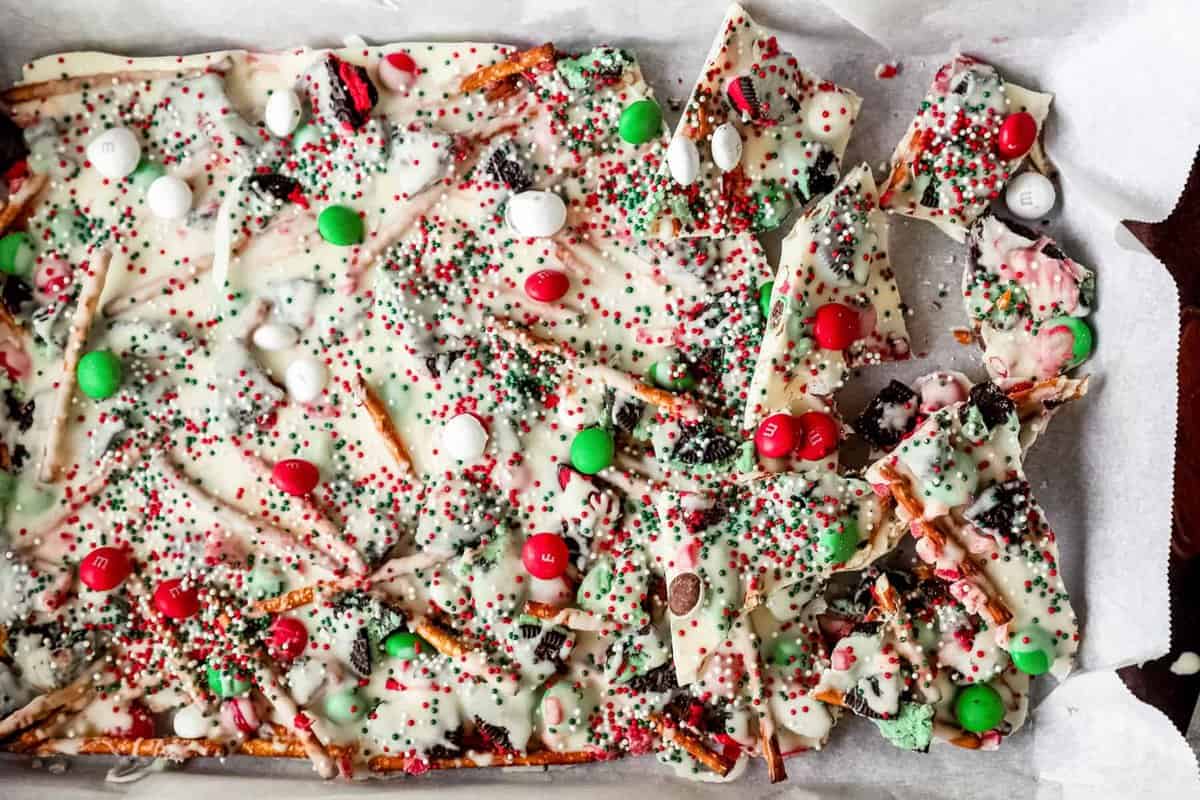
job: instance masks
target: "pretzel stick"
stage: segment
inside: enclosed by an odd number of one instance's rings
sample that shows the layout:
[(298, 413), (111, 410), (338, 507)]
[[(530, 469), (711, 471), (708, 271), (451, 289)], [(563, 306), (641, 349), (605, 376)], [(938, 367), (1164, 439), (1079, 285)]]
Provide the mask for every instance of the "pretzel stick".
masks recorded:
[(46, 175), (34, 174), (24, 179), (17, 191), (8, 197), (7, 201), (0, 210), (0, 234), (5, 233), (10, 225), (17, 219), (25, 208), (42, 190), (49, 183)]
[[(945, 548), (947, 537), (935, 524), (924, 519), (924, 510), (922, 505), (910, 491), (906, 480), (890, 465), (884, 464), (879, 471), (889, 483), (891, 491), (897, 502), (911, 518), (911, 524), (915, 533), (919, 532), (921, 538), (929, 539), (939, 551)], [(964, 552), (956, 565), (960, 573), (978, 587), (987, 597), (985, 609), (995, 626), (1004, 625), (1012, 619), (1012, 613), (999, 597), (979, 566)]]
[(63, 358), (62, 373), (57, 388), (39, 476), (43, 482), (52, 483), (57, 480), (61, 471), (62, 441), (67, 425), (67, 417), (76, 384), (76, 370), (83, 348), (86, 343), (98, 300), (103, 290), (112, 257), (111, 250), (103, 250), (96, 256), (92, 273), (80, 292)]
[(202, 75), (209, 72), (223, 72), (225, 61), (205, 67), (182, 70), (135, 70), (53, 79), (11, 87), (0, 94), (0, 100), (9, 105), (17, 105), (64, 95), (78, 93), (86, 89), (99, 89), (128, 83), (149, 82), (161, 79), (180, 79)]
[(977, 750), (982, 746), (981, 738), (976, 734), (962, 730), (947, 723), (937, 721), (933, 722), (933, 736), (940, 740), (964, 749)]
[(542, 750), (524, 754), (510, 753), (491, 755), (485, 760), (476, 760), (467, 756), (435, 758), (424, 761), (412, 757), (398, 756), (375, 756), (368, 761), (368, 768), (374, 772), (407, 772), (416, 761), (431, 770), (524, 767), (536, 767), (583, 764), (609, 760), (613, 755), (602, 751), (565, 751)]
[(64, 524), (106, 487), (111, 473), (119, 467), (126, 464), (131, 467), (148, 447), (140, 444), (119, 452), (120, 458), (116, 457), (108, 458), (102, 461), (98, 470), (62, 513), (56, 517), (51, 522), (33, 530), (28, 535), (38, 538), (45, 536)]
[(50, 739), (39, 744), (33, 752), (40, 756), (59, 754), (72, 755), (112, 755), (167, 758), (174, 761), (181, 761), (194, 757), (211, 757), (224, 755), (227, 751), (223, 743), (214, 740), (198, 739), (188, 739), (173, 737), (138, 739), (107, 736)]
[(175, 292), (186, 289), (185, 280), (197, 280), (212, 269), (212, 256), (206, 256), (191, 264), (188, 274), (185, 278), (175, 275), (164, 275), (141, 284), (127, 292), (111, 299), (103, 305), (102, 312), (107, 317), (116, 317), (139, 308), (160, 297), (167, 297)]
[(460, 89), (464, 94), (489, 86), (512, 76), (518, 75), (546, 62), (553, 61), (555, 57), (555, 49), (552, 43), (546, 43), (536, 47), (516, 53), (504, 61), (489, 65), (481, 68), (463, 78), (460, 84)]
[(356, 389), (360, 400), (397, 465), (402, 472), (413, 472), (412, 459), (398, 431), (393, 422), (385, 404), (374, 389), (369, 385), (360, 373), (356, 379)]
[(410, 198), (402, 210), (402, 215), (388, 223), (387, 226), (376, 231), (354, 256), (348, 268), (343, 290), (346, 294), (352, 294), (357, 291), (359, 281), (363, 273), (388, 250), (411, 230), (414, 224), (428, 213), (443, 197), (445, 188), (443, 180), (439, 180)]
[(441, 654), (453, 658), (459, 658), (471, 653), (472, 649), (459, 638), (436, 623), (426, 619), (419, 619), (413, 627), (413, 631), (427, 641)]
[[(321, 511), (309, 496), (290, 498), (299, 505), (304, 515), (302, 519), (309, 526), (319, 549), (338, 566), (337, 572), (343, 567), (355, 575), (364, 576), (370, 571), (360, 553), (344, 540), (342, 531)], [(243, 459), (262, 480), (270, 484), (273, 469), (258, 456), (244, 449), (241, 454)]]
[[(769, 780), (772, 784), (787, 780), (787, 775), (777, 736), (773, 730), (768, 729), (768, 725), (760, 724), (760, 741), (767, 767)], [(759, 718), (762, 724), (764, 718)]]
[(424, 551), (413, 555), (391, 559), (365, 579), (356, 576), (352, 576), (332, 581), (326, 581), (292, 590), (284, 594), (255, 603), (253, 609), (258, 614), (281, 613), (313, 603), (319, 594), (332, 594), (365, 585), (369, 586), (375, 583), (386, 583), (398, 577), (435, 566), (447, 561), (448, 555), (434, 551)]
[(549, 604), (533, 601), (528, 601), (525, 606), (525, 613), (556, 625), (561, 625), (573, 630), (596, 632), (607, 634), (621, 627), (618, 623), (603, 616), (589, 611), (575, 608), (560, 608)]
[(511, 345), (531, 352), (554, 355), (564, 360), (568, 370), (636, 397), (669, 413), (691, 417), (696, 415), (695, 401), (686, 394), (677, 394), (655, 387), (651, 387), (623, 372), (607, 366), (596, 364), (584, 364), (565, 346), (552, 340), (541, 337), (503, 317), (492, 317), (491, 331)]
[(83, 670), (80, 676), (66, 686), (39, 696), (24, 706), (0, 720), (0, 740), (26, 728), (62, 708), (73, 704), (91, 693), (104, 659), (98, 659)]
[(174, 485), (177, 489), (195, 504), (215, 511), (241, 526), (251, 529), (256, 539), (282, 555), (294, 554), (298, 549), (311, 556), (319, 565), (335, 574), (340, 568), (338, 562), (328, 553), (306, 547), (296, 536), (264, 520), (252, 517), (236, 506), (202, 488), (185, 475), (180, 469), (163, 454), (157, 454), (153, 460), (155, 465)]
[(335, 765), (324, 745), (312, 730), (313, 720), (299, 710), (291, 696), (281, 685), (273, 670), (258, 660), (255, 664), (255, 677), (263, 696), (276, 712), (279, 719), (284, 720), (291, 733), (298, 741), (319, 775), (323, 778), (331, 778), (335, 773)]
[(683, 729), (676, 723), (660, 713), (655, 712), (650, 715), (650, 719), (657, 727), (662, 738), (678, 746), (699, 762), (703, 764), (721, 777), (727, 776), (734, 766), (727, 758), (711, 750), (698, 738)]

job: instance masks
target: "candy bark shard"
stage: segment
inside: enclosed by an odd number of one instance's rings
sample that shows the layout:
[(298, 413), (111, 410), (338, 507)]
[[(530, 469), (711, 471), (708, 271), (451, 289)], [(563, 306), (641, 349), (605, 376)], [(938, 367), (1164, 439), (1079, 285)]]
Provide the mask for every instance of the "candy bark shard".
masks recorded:
[(1069, 672), (1078, 643), (1078, 624), (1059, 570), (1056, 538), (1024, 475), (1021, 458), (1020, 424), (1015, 405), (1000, 424), (988, 424), (975, 391), (971, 399), (947, 406), (932, 414), (891, 453), (868, 468), (866, 479), (880, 491), (891, 492), (897, 499), (897, 515), (916, 532), (934, 530), (942, 535), (922, 535), (916, 550), (971, 613), (986, 612), (983, 619), (1006, 650), (1010, 647), (1010, 635), (1036, 627), (1050, 633), (1054, 647), (1050, 669), (1060, 679)]
[(1072, 260), (1048, 237), (990, 215), (978, 219), (969, 232), (970, 260), (963, 276), (962, 290), (966, 310), (984, 350), (984, 365), (991, 379), (1003, 388), (1052, 379), (1070, 370), (1091, 353), (1091, 330), (1085, 319), (1095, 304), (1095, 275), (1090, 269)]
[(857, 95), (803, 69), (793, 55), (781, 49), (776, 38), (752, 20), (744, 9), (735, 2), (729, 8), (674, 135), (692, 141), (700, 158), (696, 177), (673, 174), (664, 157), (640, 223), (652, 237), (703, 236), (719, 237), (744, 232), (769, 230), (779, 226), (793, 207), (800, 207), (829, 190), (837, 180), (840, 164), (862, 100)]
[[(1009, 178), (1017, 171), (1030, 147), (1036, 143), (1049, 110), (1052, 95), (1030, 91), (1005, 80), (993, 66), (961, 54), (939, 69), (914, 121), (893, 154), (891, 172), (880, 199), (881, 208), (932, 222), (954, 239), (963, 241), (969, 228), (999, 194)], [(1006, 119), (1021, 112), (1030, 116), (1037, 130), (1023, 151), (1007, 159), (998, 150), (1001, 128)]]
[[(829, 408), (828, 398), (844, 383), (852, 366), (908, 357), (909, 345), (900, 296), (888, 257), (886, 216), (875, 207), (876, 187), (869, 167), (865, 164), (848, 173), (836, 189), (797, 221), (784, 243), (770, 301), (767, 323), (746, 406), (744, 427), (751, 428), (768, 415), (782, 411), (796, 414)], [(851, 332), (852, 342), (842, 350), (824, 349), (818, 343), (814, 321), (819, 308), (835, 302), (857, 314), (858, 330)]]

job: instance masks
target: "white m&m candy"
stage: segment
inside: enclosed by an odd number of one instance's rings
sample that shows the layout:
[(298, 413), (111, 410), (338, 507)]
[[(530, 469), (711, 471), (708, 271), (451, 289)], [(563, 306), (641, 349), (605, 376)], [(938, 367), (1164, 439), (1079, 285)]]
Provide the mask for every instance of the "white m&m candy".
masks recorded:
[(141, 156), (141, 147), (134, 133), (126, 127), (116, 127), (103, 132), (89, 143), (86, 150), (88, 160), (101, 175), (112, 180), (119, 180), (131, 174), (137, 166)]
[(671, 176), (678, 183), (683, 186), (691, 185), (698, 178), (699, 168), (699, 152), (694, 142), (680, 133), (672, 139), (667, 151), (667, 161)]
[(296, 92), (290, 89), (281, 89), (273, 91), (268, 100), (264, 113), (264, 121), (269, 131), (276, 137), (285, 137), (294, 132), (300, 123), (302, 112), (301, 102)]
[(442, 450), (450, 457), (463, 462), (471, 462), (483, 455), (488, 439), (487, 431), (479, 420), (472, 414), (464, 413), (456, 416), (447, 421), (441, 431), (440, 441)]
[(297, 402), (306, 404), (314, 402), (319, 398), (328, 381), (329, 375), (324, 363), (313, 357), (305, 356), (292, 361), (288, 366), (285, 373), (285, 387), (290, 397)]
[(549, 237), (561, 230), (566, 221), (566, 206), (561, 197), (553, 192), (532, 190), (519, 193), (510, 198), (506, 211), (506, 220), (510, 228), (520, 235), (530, 237)]
[(286, 349), (295, 345), (299, 340), (299, 333), (293, 326), (282, 323), (268, 322), (255, 329), (252, 335), (253, 344), (264, 351), (272, 352)]
[(176, 736), (186, 739), (198, 739), (207, 737), (213, 730), (215, 726), (215, 721), (204, 713), (203, 709), (196, 705), (188, 705), (178, 710), (175, 714), (172, 721), (174, 731)]
[(152, 214), (163, 219), (179, 219), (185, 216), (192, 206), (193, 193), (189, 185), (179, 177), (164, 175), (154, 180), (147, 191), (146, 202)]
[(736, 168), (742, 159), (743, 144), (740, 134), (734, 125), (727, 122), (717, 127), (714, 131), (711, 138), (711, 149), (713, 161), (722, 172), (728, 172)]
[(1045, 216), (1053, 209), (1056, 199), (1056, 192), (1052, 182), (1038, 172), (1025, 172), (1018, 175), (1009, 182), (1005, 194), (1005, 203), (1011, 213), (1023, 219), (1039, 219)]

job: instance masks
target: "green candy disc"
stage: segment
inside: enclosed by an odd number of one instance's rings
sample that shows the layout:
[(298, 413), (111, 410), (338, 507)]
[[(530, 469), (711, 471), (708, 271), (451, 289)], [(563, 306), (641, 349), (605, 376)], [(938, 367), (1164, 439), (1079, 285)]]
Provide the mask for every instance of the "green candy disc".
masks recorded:
[(688, 371), (686, 367), (678, 365), (672, 365), (655, 362), (649, 368), (647, 375), (650, 382), (662, 388), (674, 391), (688, 391), (696, 386), (695, 378)]
[(1069, 331), (1073, 338), (1072, 351), (1072, 357), (1067, 366), (1071, 368), (1077, 367), (1089, 358), (1094, 348), (1094, 334), (1092, 328), (1083, 318), (1070, 316), (1059, 316), (1044, 322), (1042, 330), (1049, 332), (1064, 327)]
[(1004, 703), (998, 691), (988, 684), (973, 684), (962, 689), (955, 701), (955, 714), (958, 722), (964, 730), (975, 733), (982, 733), (993, 729), (1003, 720), (1005, 713)]
[(120, 359), (110, 351), (103, 350), (86, 353), (80, 360), (77, 366), (77, 382), (81, 392), (94, 399), (101, 400), (113, 396), (121, 385), (122, 371)]
[(1044, 674), (1049, 671), (1055, 659), (1056, 650), (1054, 637), (1046, 630), (1036, 625), (1029, 625), (1011, 634), (1009, 641), (1009, 650), (1011, 659), (1016, 667), (1024, 673), (1035, 676)]
[(255, 566), (250, 573), (247, 584), (247, 589), (253, 599), (259, 600), (274, 597), (282, 594), (285, 588), (285, 579), (281, 572), (272, 567), (260, 563)]
[(336, 205), (328, 207), (321, 212), (318, 218), (318, 229), (321, 236), (325, 241), (337, 246), (349, 246), (359, 244), (364, 240), (364, 224), (362, 218), (353, 210), (345, 206)]
[(421, 653), (430, 651), (430, 647), (418, 636), (410, 632), (398, 631), (388, 635), (384, 642), (384, 648), (388, 656), (405, 660), (412, 660), (418, 657)]
[(594, 475), (610, 465), (613, 459), (616, 444), (611, 434), (603, 428), (592, 427), (580, 431), (573, 439), (570, 450), (570, 460), (573, 467), (581, 473), (587, 475)]
[(208, 686), (213, 693), (222, 698), (236, 697), (244, 694), (250, 690), (251, 686), (250, 681), (230, 670), (221, 670), (209, 665), (206, 672)]
[(338, 724), (343, 724), (355, 721), (364, 716), (367, 710), (366, 700), (354, 688), (327, 694), (323, 704), (324, 715), (331, 721)]
[(805, 667), (808, 663), (808, 655), (801, 644), (797, 639), (785, 637), (776, 638), (771, 650), (770, 659), (772, 664), (782, 667)]
[(657, 102), (651, 99), (642, 99), (634, 102), (625, 108), (620, 117), (618, 127), (620, 137), (626, 142), (636, 145), (647, 142), (655, 138), (661, 132), (663, 119), (661, 110)]
[(855, 553), (860, 537), (857, 521), (851, 517), (842, 517), (833, 525), (825, 529), (820, 533), (818, 545), (819, 551), (825, 563), (838, 564), (847, 562)]
[(35, 258), (35, 253), (31, 237), (26, 232), (14, 232), (0, 238), (0, 272), (21, 277), (27, 277), (31, 274)]
[(142, 159), (129, 178), (133, 187), (139, 191), (145, 193), (156, 179), (166, 174), (165, 168), (162, 164)]
[(769, 317), (770, 304), (774, 286), (774, 281), (767, 281), (760, 286), (758, 290), (758, 301), (764, 319)]

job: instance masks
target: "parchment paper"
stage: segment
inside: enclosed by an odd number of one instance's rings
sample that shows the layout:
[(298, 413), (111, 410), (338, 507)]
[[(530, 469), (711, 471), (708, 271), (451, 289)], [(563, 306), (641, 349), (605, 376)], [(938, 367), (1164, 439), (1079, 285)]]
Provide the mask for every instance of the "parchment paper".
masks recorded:
[[(408, 795), (515, 797), (551, 791), (580, 799), (631, 794), (696, 798), (734, 795), (762, 797), (1200, 797), (1195, 757), (1162, 714), (1134, 699), (1111, 670), (1161, 655), (1169, 647), (1170, 615), (1166, 582), (1176, 393), (1177, 294), (1166, 269), (1118, 228), (1121, 218), (1159, 220), (1174, 206), (1200, 139), (1200, 50), (1191, 40), (1200, 29), (1200, 7), (1188, 1), (1135, 3), (1118, 0), (827, 0), (748, 2), (749, 10), (812, 70), (860, 93), (866, 101), (846, 158), (848, 166), (865, 160), (878, 170), (909, 123), (936, 67), (956, 48), (994, 61), (1010, 79), (1055, 95), (1045, 142), (1060, 171), (1060, 204), (1047, 231), (1099, 275), (1098, 350), (1085, 369), (1095, 373), (1090, 396), (1062, 412), (1028, 458), (1028, 473), (1060, 539), (1065, 576), (1084, 627), (1079, 672), (1044, 698), (1027, 728), (996, 753), (973, 753), (942, 746), (925, 755), (896, 752), (864, 721), (852, 718), (837, 727), (827, 750), (788, 760), (791, 783), (770, 788), (760, 764), (735, 786), (696, 785), (671, 779), (652, 758), (546, 773), (457, 772), (402, 784)], [(18, 77), (21, 62), (48, 53), (87, 48), (151, 56), (234, 47), (336, 46), (349, 33), (372, 42), (477, 39), (529, 44), (552, 40), (564, 49), (604, 41), (634, 49), (660, 100), (685, 99), (724, 12), (724, 0), (645, 0), (634, 2), (563, 0), (405, 2), (401, 0), (208, 0), (204, 4), (145, 0), (0, 0), (0, 77), (6, 85)], [(64, 776), (29, 770), (22, 759), (0, 758), (0, 798), (87, 797), (359, 797), (400, 790), (401, 784), (326, 785), (308, 776), (308, 764), (235, 760), (188, 765), (186, 777), (162, 773), (122, 787), (100, 783), (106, 765), (79, 759)], [(949, 330), (966, 322), (957, 291), (966, 253), (931, 226), (893, 217), (891, 255), (907, 303), (916, 360), (867, 370), (840, 399), (849, 418), (891, 377), (907, 380), (936, 368), (957, 368), (979, 378), (977, 353), (954, 342)], [(900, 61), (900, 77), (877, 81), (873, 68), (883, 61)]]

